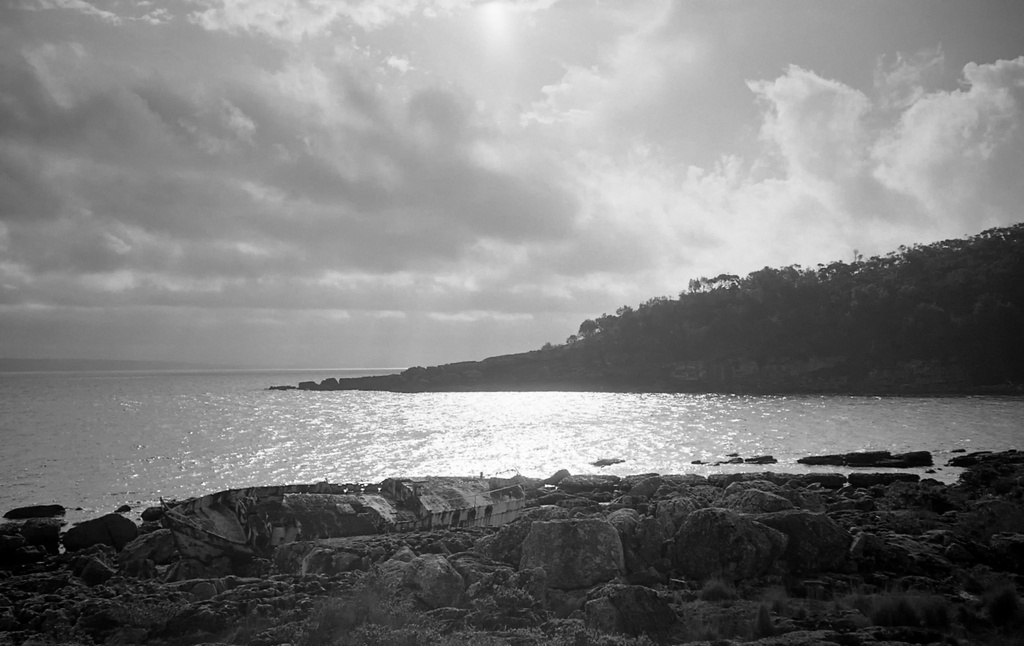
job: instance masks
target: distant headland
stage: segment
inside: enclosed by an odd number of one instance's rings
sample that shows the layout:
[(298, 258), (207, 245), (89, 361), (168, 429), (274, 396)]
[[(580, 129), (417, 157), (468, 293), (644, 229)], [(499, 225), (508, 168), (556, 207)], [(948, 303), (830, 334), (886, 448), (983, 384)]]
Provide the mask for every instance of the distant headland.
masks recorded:
[(563, 344), (547, 344), (539, 350), (429, 367), (413, 367), (396, 374), (305, 382), (273, 389), (332, 390), (375, 390), (399, 392), (462, 391), (552, 391), (797, 393), (932, 394), (1024, 394), (1024, 223), (985, 231), (971, 237), (900, 248), (885, 255), (807, 268), (797, 265), (757, 270), (744, 277), (726, 274), (695, 279), (675, 298), (659, 297), (584, 321)]

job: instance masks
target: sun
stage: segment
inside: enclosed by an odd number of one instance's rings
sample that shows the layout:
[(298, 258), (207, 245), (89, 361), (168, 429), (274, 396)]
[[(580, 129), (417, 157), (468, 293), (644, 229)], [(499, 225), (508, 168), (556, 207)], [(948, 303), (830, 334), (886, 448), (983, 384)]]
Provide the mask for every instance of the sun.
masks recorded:
[(499, 0), (495, 0), (479, 5), (477, 9), (483, 38), (487, 49), (496, 53), (507, 50), (511, 41), (513, 12), (507, 3)]

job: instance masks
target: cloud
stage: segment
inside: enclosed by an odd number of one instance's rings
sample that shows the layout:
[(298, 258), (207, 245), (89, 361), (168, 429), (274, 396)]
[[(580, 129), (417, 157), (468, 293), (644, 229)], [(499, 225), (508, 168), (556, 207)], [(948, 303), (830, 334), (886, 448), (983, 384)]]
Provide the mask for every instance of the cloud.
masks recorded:
[[(571, 234), (577, 203), (548, 164), (507, 147), (505, 137), (468, 97), (446, 88), (425, 87), (398, 101), (376, 89), (371, 64), (361, 68), (296, 57), (276, 70), (255, 70), (221, 85), (185, 85), (168, 76), (149, 74), (103, 75), (103, 63), (85, 49), (80, 56), (53, 55), (49, 49), (15, 51), (3, 49), (11, 70), (10, 100), (0, 106), (0, 185), (8, 249), (6, 270), (20, 294), (7, 294), (10, 300), (84, 305), (91, 300), (141, 304), (216, 302), (245, 306), (315, 307), (332, 298), (309, 286), (329, 272), (370, 272), (382, 286), (392, 274), (412, 270), (440, 273), (461, 271), (462, 264), (493, 261), (475, 256), (490, 244), (515, 247)], [(462, 287), (442, 284), (437, 300)], [(374, 308), (373, 299), (364, 295), (357, 306)]]
[(18, 8), (31, 11), (59, 9), (74, 11), (89, 16), (97, 18), (114, 25), (119, 25), (123, 23), (123, 19), (118, 15), (112, 12), (101, 9), (84, 0), (36, 0), (19, 3)]
[[(90, 326), (105, 316), (152, 324), (173, 338), (174, 326), (200, 320), (226, 348), (239, 342), (217, 324), (293, 349), (295, 329), (349, 336), (399, 352), (423, 342), (439, 349), (434, 361), (451, 360), (437, 340), (473, 336), (482, 354), (498, 352), (494, 330), (502, 330), (502, 350), (521, 350), (574, 333), (580, 319), (683, 289), (691, 277), (848, 257), (854, 247), (870, 255), (918, 241), (963, 235), (1020, 219), (1024, 59), (966, 65), (958, 87), (942, 76), (947, 57), (940, 48), (867, 60), (864, 85), (806, 62), (750, 71), (735, 64), (751, 57), (726, 49), (731, 28), (716, 26), (715, 39), (695, 27), (708, 17), (688, 3), (647, 3), (636, 16), (620, 7), (596, 7), (585, 23), (609, 38), (564, 43), (570, 62), (523, 60), (508, 80), (526, 87), (508, 95), (445, 69), (425, 42), (404, 46), (408, 32), (425, 24), (478, 45), (477, 23), (463, 2), (205, 1), (190, 16), (161, 26), (86, 18), (68, 31), (68, 13), (85, 9), (68, 3), (29, 15), (37, 30), (0, 30), (0, 321), (25, 333), (60, 313)], [(573, 14), (555, 11), (518, 24), (522, 34), (551, 39)], [(182, 46), (154, 53), (147, 47), (154, 34)], [(542, 11), (554, 3), (540, 0), (511, 8)], [(68, 334), (73, 326), (52, 324), (53, 334)], [(471, 73), (485, 76), (494, 70), (482, 63)]]
[(407, 74), (410, 70), (415, 69), (407, 58), (391, 55), (384, 61), (387, 66), (396, 70), (403, 74)]
[(1024, 195), (1019, 182), (1012, 180), (1024, 160), (1024, 57), (989, 64), (969, 64), (964, 69), (964, 87), (955, 91), (924, 94), (901, 114), (897, 123), (878, 138), (871, 152), (876, 165), (874, 174), (888, 189), (912, 198), (930, 217), (989, 225), (1004, 221)]
[[(419, 10), (429, 17), (470, 7), (473, 0), (197, 0), (208, 7), (189, 14), (189, 20), (211, 31), (245, 32), (261, 34), (283, 40), (296, 42), (328, 33), (339, 21), (344, 20), (366, 31), (378, 30), (400, 18), (408, 17)], [(552, 2), (537, 2), (539, 9)]]
[(897, 53), (893, 64), (886, 66), (883, 57), (879, 57), (874, 74), (874, 90), (878, 94), (879, 108), (905, 109), (920, 99), (930, 85), (934, 85), (945, 66), (945, 56), (939, 46), (909, 55)]
[(841, 181), (862, 173), (866, 134), (864, 119), (871, 107), (869, 99), (862, 93), (841, 83), (826, 79), (796, 66), (790, 66), (786, 74), (772, 81), (758, 81), (747, 84), (764, 106), (764, 121), (761, 127), (761, 137), (779, 151), (789, 177), (802, 179), (819, 178), (825, 181)]

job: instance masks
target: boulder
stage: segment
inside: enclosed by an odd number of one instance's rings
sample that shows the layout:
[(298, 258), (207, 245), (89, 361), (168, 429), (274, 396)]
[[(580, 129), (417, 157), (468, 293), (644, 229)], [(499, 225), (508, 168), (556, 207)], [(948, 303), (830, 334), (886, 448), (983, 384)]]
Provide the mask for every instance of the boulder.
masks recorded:
[(19, 533), (26, 541), (29, 546), (41, 547), (51, 554), (59, 553), (60, 537), (60, 530), (65, 525), (65, 521), (57, 518), (30, 518), (22, 523), (19, 529)]
[(463, 579), (445, 557), (437, 554), (425, 554), (408, 561), (391, 559), (381, 564), (380, 571), (385, 583), (410, 590), (416, 600), (428, 609), (433, 609), (457, 605), (465, 589), (465, 583)]
[(609, 584), (595, 589), (588, 595), (588, 599), (584, 606), (585, 624), (589, 629), (601, 632), (615, 632), (635, 636), (646, 634), (663, 634), (670, 630), (677, 621), (676, 613), (665, 599), (651, 588), (633, 585)]
[(522, 558), (521, 545), (530, 531), (531, 524), (535, 521), (542, 521), (568, 518), (569, 514), (568, 510), (562, 507), (553, 505), (546, 505), (529, 510), (513, 522), (503, 526), (495, 533), (482, 537), (474, 544), (473, 551), (491, 559), (503, 562), (516, 567)]
[(581, 475), (571, 475), (564, 478), (558, 483), (558, 488), (569, 493), (576, 494), (583, 492), (613, 492), (619, 483), (621, 477), (613, 475), (605, 475), (583, 474)]
[(139, 535), (138, 527), (132, 521), (116, 513), (111, 513), (92, 520), (85, 521), (70, 528), (63, 537), (64, 546), (69, 551), (75, 551), (99, 544), (108, 545), (120, 550)]
[(783, 489), (781, 485), (766, 479), (756, 479), (754, 480), (746, 480), (733, 482), (724, 489), (723, 494), (726, 497), (734, 495), (744, 491), (753, 489), (780, 495)]
[(459, 552), (448, 557), (448, 561), (461, 576), (468, 587), (497, 572), (501, 572), (505, 577), (510, 576), (515, 571), (505, 563), (493, 560), (474, 552)]
[(49, 504), (45, 505), (34, 505), (15, 508), (10, 510), (3, 515), (5, 519), (49, 518), (48, 517), (64, 516), (66, 512), (65, 508), (61, 505), (55, 504)]
[(158, 521), (164, 517), (165, 509), (161, 506), (155, 506), (151, 507), (148, 507), (141, 512), (141, 520), (145, 522), (151, 522)]
[(797, 487), (808, 487), (814, 485), (819, 485), (826, 489), (836, 490), (841, 488), (846, 485), (848, 481), (846, 475), (839, 473), (807, 473), (805, 474), (796, 474), (789, 478), (788, 482)]
[(627, 508), (623, 508), (612, 512), (605, 519), (616, 528), (624, 541), (631, 539), (640, 520), (640, 515), (635, 509)]
[(668, 563), (664, 562), (665, 543), (671, 538), (672, 534), (667, 533), (661, 522), (653, 516), (643, 516), (639, 521), (633, 535), (631, 545), (641, 563), (661, 569), (668, 570)]
[(786, 549), (783, 556), (792, 571), (805, 574), (839, 570), (846, 562), (852, 540), (851, 534), (826, 515), (801, 509), (792, 509), (775, 512), (755, 515), (753, 519), (786, 535), (788, 539)]
[(629, 496), (641, 498), (650, 498), (665, 484), (665, 480), (659, 476), (650, 476), (635, 484), (628, 492)]
[(666, 534), (673, 536), (689, 515), (704, 505), (692, 497), (684, 494), (680, 494), (666, 500), (658, 501), (654, 514), (664, 529)]
[(800, 464), (858, 467), (910, 468), (934, 465), (931, 454), (927, 451), (918, 451), (899, 454), (892, 454), (888, 451), (866, 451), (841, 454), (835, 454), (803, 457), (797, 460)]
[(867, 488), (876, 485), (888, 486), (896, 482), (916, 482), (920, 481), (920, 476), (916, 474), (906, 473), (866, 473), (854, 472), (847, 475), (849, 484), (854, 487)]
[(326, 575), (331, 576), (350, 571), (357, 568), (361, 562), (361, 558), (357, 555), (349, 552), (339, 551), (324, 547), (316, 547), (305, 554), (298, 567), (296, 574), (307, 575)]
[(141, 535), (126, 545), (118, 555), (117, 560), (121, 569), (132, 571), (140, 567), (142, 562), (150, 560), (156, 565), (166, 565), (178, 556), (176, 545), (171, 530), (167, 529), (161, 529), (147, 534)]
[(1024, 534), (1007, 532), (993, 535), (990, 539), (990, 550), (992, 559), (1001, 569), (1018, 574), (1024, 575)]
[(26, 544), (25, 538), (17, 534), (11, 535), (0, 535), (0, 569), (11, 566), (19, 565), (34, 559), (27, 559)]
[(90, 556), (81, 568), (79, 576), (86, 585), (91, 587), (105, 583), (116, 574), (116, 571), (103, 561), (94, 556)]
[(686, 577), (702, 580), (717, 576), (734, 580), (756, 577), (767, 573), (786, 549), (787, 539), (785, 534), (730, 510), (718, 508), (707, 508), (697, 510), (688, 516), (673, 539), (672, 552), (673, 563)]
[(522, 546), (522, 556), (519, 566), (520, 571), (540, 567), (547, 573), (549, 587), (563, 590), (583, 588), (608, 581), (624, 573), (624, 555), (619, 533), (613, 525), (602, 519), (582, 519), (578, 520), (558, 520), (534, 522)]
[(427, 607), (432, 609), (457, 605), (465, 587), (463, 579), (447, 560), (443, 556), (435, 554), (424, 554), (410, 562), (410, 574), (414, 596)]
[(753, 488), (749, 488), (726, 496), (721, 503), (722, 507), (742, 513), (754, 514), (775, 512), (794, 508), (793, 503), (779, 495)]

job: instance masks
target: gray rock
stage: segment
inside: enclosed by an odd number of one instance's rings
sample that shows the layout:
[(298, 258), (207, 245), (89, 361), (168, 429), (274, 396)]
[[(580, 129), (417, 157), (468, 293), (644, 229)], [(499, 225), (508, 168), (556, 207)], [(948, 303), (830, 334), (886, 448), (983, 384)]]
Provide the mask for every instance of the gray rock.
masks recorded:
[(115, 570), (101, 560), (95, 557), (89, 557), (85, 564), (81, 569), (79, 576), (85, 584), (91, 587), (105, 583), (116, 574)]
[(66, 512), (65, 508), (61, 505), (55, 504), (49, 504), (45, 505), (34, 505), (15, 508), (10, 510), (3, 515), (4, 518), (10, 519), (45, 518), (49, 517), (64, 516)]
[(1024, 534), (1007, 532), (993, 535), (990, 539), (990, 548), (993, 561), (1003, 569), (1018, 574), (1024, 574)]
[(163, 507), (159, 506), (152, 506), (154, 507), (149, 507), (143, 510), (141, 514), (141, 520), (145, 522), (151, 522), (160, 520), (164, 515), (165, 511)]
[(51, 554), (59, 553), (60, 537), (60, 529), (64, 526), (66, 521), (56, 518), (32, 518), (23, 522), (19, 530), (20, 535), (25, 538), (28, 545), (41, 547)]
[(541, 567), (547, 574), (549, 587), (561, 589), (578, 589), (609, 581), (624, 573), (624, 558), (621, 540), (615, 527), (603, 519), (535, 521), (522, 545), (522, 557), (519, 570)]
[(742, 513), (750, 513), (754, 514), (775, 512), (794, 508), (793, 503), (780, 495), (752, 488), (739, 491), (725, 497), (721, 502), (721, 506)]
[(509, 577), (515, 571), (505, 563), (493, 560), (473, 552), (459, 552), (448, 557), (448, 561), (463, 579), (466, 585), (470, 586), (486, 577), (500, 571)]
[(680, 494), (666, 500), (658, 501), (654, 514), (667, 534), (671, 536), (675, 534), (689, 515), (701, 507), (700, 502), (691, 497), (684, 494)]
[(483, 537), (474, 544), (473, 551), (493, 560), (502, 562), (514, 566), (518, 566), (522, 556), (521, 546), (529, 533), (532, 522), (568, 518), (569, 514), (568, 510), (562, 507), (553, 505), (546, 505), (541, 507), (530, 509), (515, 521), (501, 527), (497, 532)]
[(625, 540), (631, 539), (640, 520), (640, 515), (636, 510), (628, 508), (623, 508), (615, 511), (608, 515), (606, 520), (618, 530), (620, 535)]
[(171, 530), (167, 529), (161, 529), (150, 533), (141, 535), (126, 545), (118, 555), (117, 560), (120, 567), (125, 568), (135, 567), (136, 563), (146, 560), (151, 560), (156, 565), (166, 565), (179, 556), (177, 550)]
[(541, 484), (546, 485), (557, 485), (565, 478), (571, 475), (569, 471), (565, 469), (561, 469), (551, 476), (541, 481)]
[(437, 554), (425, 554), (408, 561), (391, 559), (380, 565), (381, 576), (387, 584), (410, 590), (416, 600), (426, 607), (432, 609), (457, 605), (465, 589), (464, 580), (446, 558)]
[(719, 508), (707, 508), (698, 510), (689, 515), (674, 538), (673, 551), (673, 563), (686, 577), (702, 580), (715, 576), (736, 580), (755, 577), (767, 573), (784, 552), (788, 542), (785, 534), (752, 520), (733, 511)]
[(835, 571), (841, 569), (847, 560), (852, 540), (850, 533), (824, 514), (818, 514), (800, 509), (792, 509), (752, 516), (756, 521), (784, 533), (788, 538), (788, 543), (783, 557), (792, 571), (806, 574), (825, 571)]
[(559, 489), (574, 494), (582, 492), (613, 492), (621, 479), (621, 477), (613, 475), (603, 475), (583, 474), (568, 476), (560, 481), (558, 485)]
[(637, 636), (644, 634), (656, 634), (668, 632), (677, 621), (677, 616), (667, 601), (650, 588), (632, 585), (610, 584), (598, 588), (590, 593), (584, 607), (586, 625), (588, 629), (604, 632), (614, 632)]
[(654, 495), (659, 488), (665, 484), (665, 480), (659, 476), (653, 476), (645, 479), (635, 485), (628, 491), (628, 495), (635, 497), (644, 497), (649, 498)]
[(109, 545), (119, 550), (137, 537), (139, 533), (135, 523), (119, 514), (111, 513), (98, 518), (86, 521), (72, 527), (64, 534), (63, 541), (65, 548), (70, 551), (75, 551), (99, 544)]
[(854, 472), (847, 475), (849, 485), (856, 487), (861, 487), (865, 488), (877, 485), (887, 486), (897, 482), (916, 482), (920, 481), (920, 475), (909, 473), (866, 473)]

